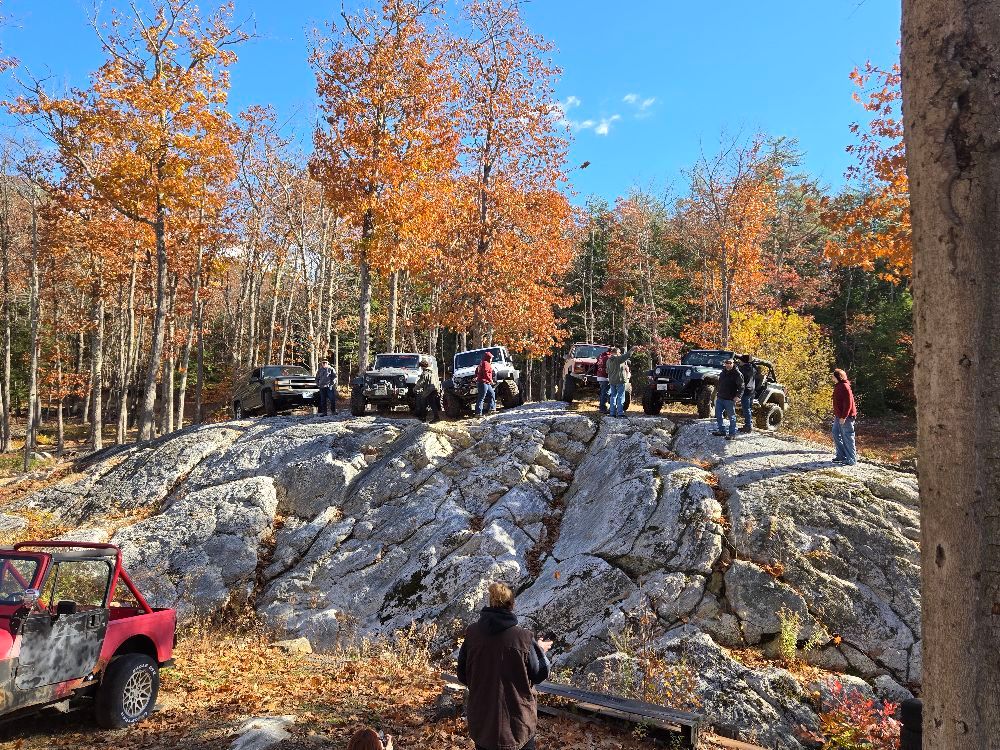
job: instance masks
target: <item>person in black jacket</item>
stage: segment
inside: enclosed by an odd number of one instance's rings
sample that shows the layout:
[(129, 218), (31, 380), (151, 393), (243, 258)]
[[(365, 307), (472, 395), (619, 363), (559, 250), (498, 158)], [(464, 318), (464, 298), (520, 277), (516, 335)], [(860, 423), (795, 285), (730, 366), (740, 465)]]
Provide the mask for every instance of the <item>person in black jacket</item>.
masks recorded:
[(756, 385), (755, 376), (755, 370), (750, 354), (745, 354), (740, 357), (741, 364), (738, 369), (744, 381), (744, 388), (741, 397), (741, 408), (743, 415), (745, 424), (740, 431), (746, 433), (752, 433), (752, 407)]
[[(711, 434), (718, 436), (725, 436), (728, 441), (736, 438), (736, 422), (735, 399), (742, 396), (744, 385), (743, 377), (735, 367), (734, 359), (726, 359), (717, 386), (715, 415), (717, 423), (717, 430)], [(726, 433), (723, 422), (723, 415), (729, 416), (729, 433)]]
[(514, 594), (506, 584), (494, 582), (489, 587), (489, 606), (483, 609), (479, 620), (468, 628), (458, 656), (458, 679), (469, 688), (467, 715), (469, 733), (478, 750), (534, 750), (537, 725), (537, 707), (532, 687), (548, 678), (550, 665), (547, 654), (552, 642), (536, 640), (530, 631), (517, 626), (518, 620), (513, 612)]

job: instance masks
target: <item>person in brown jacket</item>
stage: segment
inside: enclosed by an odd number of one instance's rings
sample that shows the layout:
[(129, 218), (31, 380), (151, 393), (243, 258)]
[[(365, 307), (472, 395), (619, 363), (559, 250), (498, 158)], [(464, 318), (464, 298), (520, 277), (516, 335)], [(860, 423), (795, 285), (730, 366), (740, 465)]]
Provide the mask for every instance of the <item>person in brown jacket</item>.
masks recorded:
[(518, 620), (513, 612), (514, 598), (512, 590), (502, 582), (489, 585), (489, 606), (482, 609), (479, 620), (467, 628), (458, 659), (458, 679), (468, 687), (467, 718), (470, 736), (479, 750), (535, 750), (535, 737), (537, 725), (537, 707), (533, 686), (548, 678), (550, 666), (547, 653), (552, 644), (548, 641), (536, 641), (531, 632), (517, 625)]

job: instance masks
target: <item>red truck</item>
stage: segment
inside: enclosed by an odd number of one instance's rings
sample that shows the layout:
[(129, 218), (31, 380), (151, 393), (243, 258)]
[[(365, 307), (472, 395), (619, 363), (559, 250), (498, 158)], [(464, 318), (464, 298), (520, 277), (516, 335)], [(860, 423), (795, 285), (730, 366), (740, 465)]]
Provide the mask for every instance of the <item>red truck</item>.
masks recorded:
[(105, 728), (123, 728), (146, 718), (155, 705), (159, 686), (159, 668), (171, 665), (175, 641), (176, 611), (151, 608), (122, 566), (122, 553), (116, 545), (65, 541), (29, 541), (0, 551), (0, 720), (7, 720), (58, 702), (76, 706), (92, 701), (98, 723)]

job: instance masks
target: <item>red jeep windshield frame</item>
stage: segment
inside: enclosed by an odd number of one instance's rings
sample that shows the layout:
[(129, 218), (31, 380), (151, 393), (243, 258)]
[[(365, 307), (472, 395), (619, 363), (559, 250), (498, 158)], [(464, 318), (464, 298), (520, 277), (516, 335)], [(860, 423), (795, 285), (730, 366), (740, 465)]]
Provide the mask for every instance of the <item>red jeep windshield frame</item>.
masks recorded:
[(109, 603), (114, 600), (114, 596), (119, 580), (123, 581), (143, 612), (149, 614), (154, 612), (122, 566), (122, 557), (120, 548), (112, 544), (66, 541), (28, 541), (15, 544), (13, 550), (19, 551), (29, 548), (89, 549), (102, 549), (115, 551), (115, 564), (111, 582), (108, 589), (106, 603)]

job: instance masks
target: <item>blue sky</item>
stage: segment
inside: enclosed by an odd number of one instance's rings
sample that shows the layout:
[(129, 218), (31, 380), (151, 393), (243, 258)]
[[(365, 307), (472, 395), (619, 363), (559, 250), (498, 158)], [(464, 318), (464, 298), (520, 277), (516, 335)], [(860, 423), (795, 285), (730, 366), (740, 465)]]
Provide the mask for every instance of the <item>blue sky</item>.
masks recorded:
[[(668, 0), (532, 0), (525, 9), (530, 28), (556, 43), (556, 61), (564, 71), (556, 89), (576, 132), (570, 155), (571, 165), (591, 161), (590, 168), (571, 172), (577, 203), (593, 193), (611, 200), (635, 186), (660, 190), (679, 181), (682, 170), (694, 162), (703, 148), (709, 154), (717, 148), (721, 135), (759, 131), (796, 138), (805, 153), (804, 168), (834, 187), (841, 185), (848, 158), (843, 149), (851, 140), (849, 125), (864, 113), (851, 99), (850, 69), (869, 60), (888, 66), (898, 58), (899, 0), (773, 0), (763, 3), (729, 0), (702, 3)], [(287, 126), (307, 135), (314, 100), (312, 75), (306, 61), (306, 31), (339, 11), (340, 0), (235, 0), (237, 17), (255, 16), (258, 38), (244, 46), (232, 74), (231, 104), (234, 112), (252, 104), (273, 104)], [(101, 62), (99, 45), (87, 22), (92, 0), (3, 0), (2, 11), (9, 24), (0, 31), (5, 54), (16, 55), (35, 75), (50, 74), (54, 84), (85, 85), (87, 74)]]

